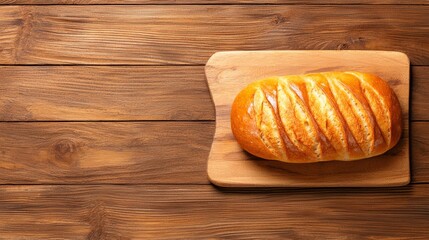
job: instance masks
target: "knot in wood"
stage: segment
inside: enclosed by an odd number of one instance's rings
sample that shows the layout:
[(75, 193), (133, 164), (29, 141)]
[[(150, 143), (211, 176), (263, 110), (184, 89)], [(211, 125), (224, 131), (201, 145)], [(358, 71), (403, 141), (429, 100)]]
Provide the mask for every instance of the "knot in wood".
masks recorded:
[(274, 17), (273, 21), (272, 21), (275, 25), (279, 25), (287, 21), (286, 17), (282, 16), (284, 15), (279, 14), (275, 14)]
[(69, 153), (73, 153), (76, 149), (76, 145), (73, 141), (65, 139), (66, 140), (61, 140), (55, 144), (55, 151), (60, 154), (63, 155)]
[(360, 49), (364, 47), (366, 43), (366, 40), (362, 37), (352, 38), (354, 37), (349, 37), (345, 42), (341, 43), (337, 46), (337, 50), (357, 49)]
[(69, 139), (61, 139), (53, 144), (53, 150), (54, 156), (56, 163), (61, 162), (61, 164), (65, 163), (68, 165), (73, 164), (75, 161), (76, 155), (79, 150), (79, 145), (75, 142)]

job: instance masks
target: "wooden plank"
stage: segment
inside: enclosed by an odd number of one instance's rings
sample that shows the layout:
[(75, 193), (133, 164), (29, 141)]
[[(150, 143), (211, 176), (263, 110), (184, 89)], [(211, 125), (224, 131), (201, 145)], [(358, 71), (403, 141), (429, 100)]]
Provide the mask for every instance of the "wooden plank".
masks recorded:
[(400, 188), (364, 189), (342, 189), (272, 190), (261, 192), (235, 190), (226, 192), (206, 185), (198, 186), (110, 186), (0, 186), (0, 235), (6, 239), (45, 239), (50, 238), (85, 239), (214, 239), (319, 239), (321, 235), (325, 239), (429, 239), (429, 230), (427, 226), (429, 219), (429, 185), (414, 185)]
[(223, 50), (334, 49), (396, 50), (407, 53), (413, 65), (422, 65), (429, 64), (429, 20), (429, 6), (399, 6), (395, 5), (377, 6), (302, 6), (298, 5), (284, 6), (257, 5), (247, 6), (234, 5), (174, 6), (152, 6), (102, 6), (91, 8), (83, 6), (6, 6), (0, 8), (0, 28), (2, 32), (0, 39), (0, 64), (175, 64), (204, 64), (214, 52)]
[[(148, 66), (98, 66), (94, 67), (74, 66), (0, 66), (0, 121), (74, 120), (146, 120), (215, 120), (214, 107), (211, 101), (202, 66), (191, 67), (175, 66), (162, 67)], [(411, 72), (411, 120), (429, 120), (429, 102), (426, 97), (429, 93), (429, 85), (425, 83), (429, 80), (429, 67), (423, 66), (413, 66)]]
[(93, 4), (145, 4), (192, 4), (319, 4), (317, 5), (326, 4), (404, 4), (408, 5), (423, 4), (429, 4), (429, 0), (417, 0), (412, 2), (404, 0), (350, 0), (346, 2), (339, 0), (326, 0), (322, 1), (318, 0), (259, 0), (255, 1), (251, 0), (179, 0), (181, 1), (173, 0), (0, 0), (0, 4), (39, 4), (43, 5), (52, 4), (74, 4), (78, 5)]
[(411, 93), (411, 106), (412, 104), (411, 113), (411, 118), (414, 120), (429, 120), (429, 103), (428, 99), (429, 93), (429, 67), (413, 67), (411, 72), (412, 78)]
[[(0, 184), (54, 184), (113, 183), (180, 183), (207, 184), (206, 164), (213, 137), (215, 122), (142, 122), (138, 123), (128, 122), (59, 123), (43, 122), (41, 123), (0, 123)], [(429, 123), (411, 123), (412, 146), (411, 151), (412, 183), (429, 183), (429, 162), (427, 150), (429, 143)]]
[(68, 120), (214, 120), (214, 109), (206, 83), (203, 67), (118, 67), (114, 66), (94, 67), (72, 66), (1, 66), (0, 71), (0, 121)]
[(0, 123), (0, 184), (11, 184), (72, 183), (76, 184), (89, 183), (207, 183), (206, 170), (206, 163), (214, 130), (214, 122), (37, 122), (33, 123)]
[(428, 149), (429, 143), (429, 122), (414, 122), (411, 126), (411, 157), (413, 161), (411, 165), (412, 169), (412, 182), (422, 182), (429, 183), (429, 147)]

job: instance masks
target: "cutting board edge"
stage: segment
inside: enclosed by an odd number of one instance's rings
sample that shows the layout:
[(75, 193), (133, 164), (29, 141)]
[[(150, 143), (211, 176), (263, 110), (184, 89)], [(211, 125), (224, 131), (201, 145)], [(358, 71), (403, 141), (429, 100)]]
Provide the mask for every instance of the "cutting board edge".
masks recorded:
[(284, 52), (297, 53), (302, 52), (306, 52), (329, 53), (357, 53), (355, 52), (367, 53), (367, 52), (384, 54), (393, 55), (398, 55), (398, 58), (400, 58), (405, 61), (402, 63), (409, 68), (410, 64), (410, 60), (407, 54), (403, 52), (399, 51), (379, 50), (258, 50), (244, 51), (236, 50), (234, 51), (220, 51), (216, 52), (210, 56), (205, 65), (205, 71), (206, 73), (208, 68), (212, 67), (211, 63), (217, 59), (215, 58), (222, 57), (222, 55), (225, 55), (238, 54), (243, 52), (250, 53), (258, 53), (279, 52), (277, 53)]

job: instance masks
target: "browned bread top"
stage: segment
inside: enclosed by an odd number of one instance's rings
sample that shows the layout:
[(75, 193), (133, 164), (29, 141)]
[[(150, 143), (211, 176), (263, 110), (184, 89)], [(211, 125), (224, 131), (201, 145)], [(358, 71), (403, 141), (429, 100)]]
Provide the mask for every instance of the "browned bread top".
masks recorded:
[(382, 154), (394, 146), (399, 140), (402, 130), (400, 105), (396, 96), (386, 82), (377, 76), (371, 74), (356, 72), (325, 72), (295, 76), (273, 77), (251, 83), (237, 95), (232, 106), (231, 115), (231, 129), (236, 139), (243, 149), (261, 158), (299, 163), (338, 160), (346, 161), (366, 158)]

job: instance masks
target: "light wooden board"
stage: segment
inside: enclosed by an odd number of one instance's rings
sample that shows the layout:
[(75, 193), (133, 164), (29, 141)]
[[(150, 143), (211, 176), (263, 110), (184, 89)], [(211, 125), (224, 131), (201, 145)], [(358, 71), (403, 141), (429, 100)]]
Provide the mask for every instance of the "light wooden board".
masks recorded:
[[(208, 161), (208, 177), (216, 185), (228, 187), (244, 187), (248, 186), (263, 187), (349, 187), (380, 186), (396, 186), (408, 184), (410, 180), (409, 163), (408, 113), (409, 103), (409, 60), (405, 54), (397, 52), (374, 51), (242, 51), (220, 52), (213, 55), (206, 65), (206, 74), (209, 86), (216, 109), (216, 130)], [(234, 138), (230, 129), (230, 107), (237, 93), (248, 84), (256, 80), (271, 76), (287, 75), (329, 71), (353, 70), (374, 73), (386, 80), (398, 96), (403, 114), (404, 130), (400, 142), (392, 149), (383, 155), (359, 161), (343, 162), (335, 161), (319, 163), (301, 164), (294, 164), (263, 160), (254, 157), (242, 150)]]

